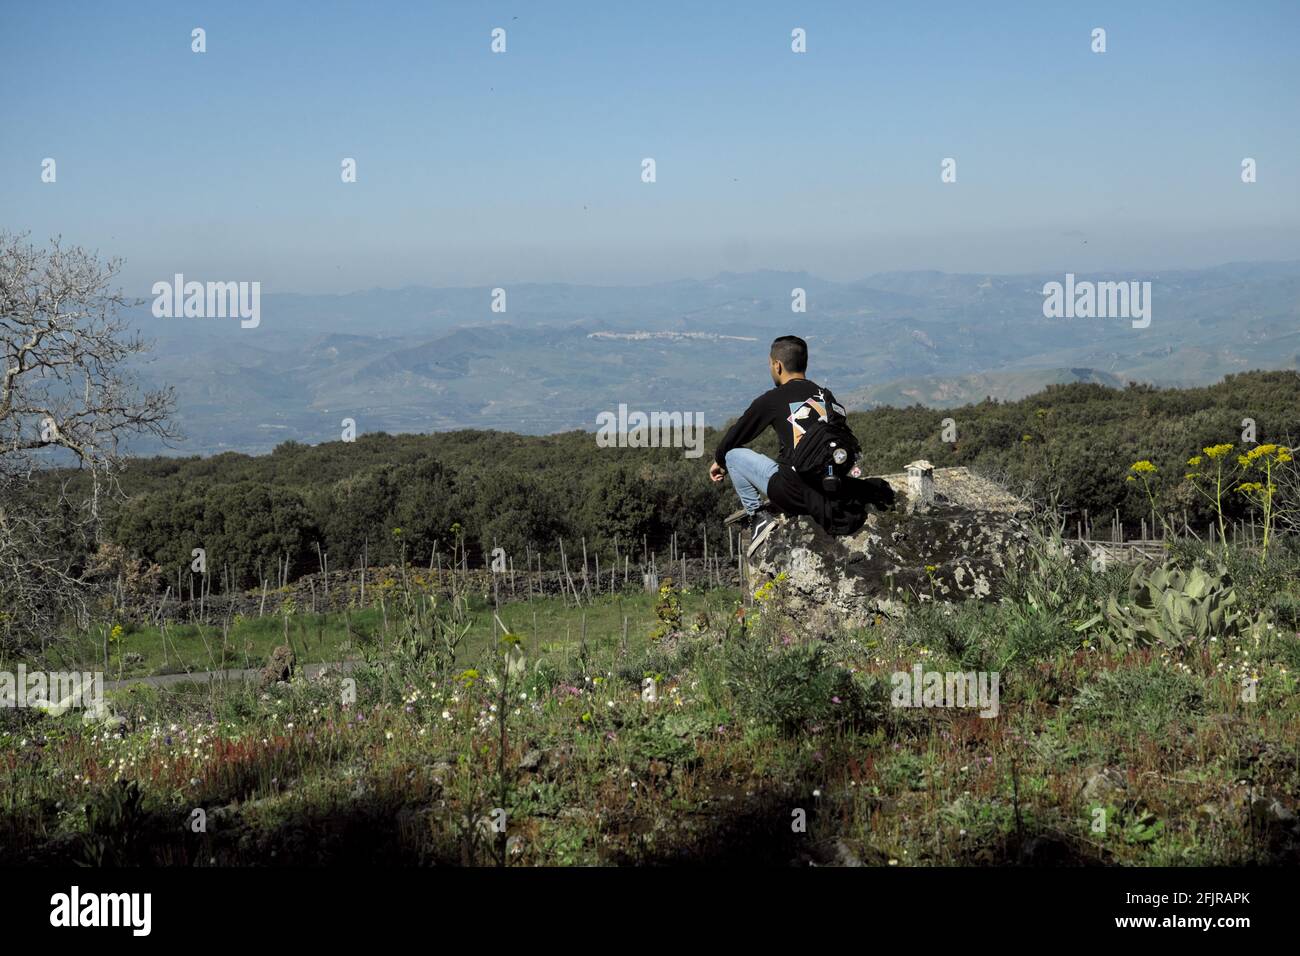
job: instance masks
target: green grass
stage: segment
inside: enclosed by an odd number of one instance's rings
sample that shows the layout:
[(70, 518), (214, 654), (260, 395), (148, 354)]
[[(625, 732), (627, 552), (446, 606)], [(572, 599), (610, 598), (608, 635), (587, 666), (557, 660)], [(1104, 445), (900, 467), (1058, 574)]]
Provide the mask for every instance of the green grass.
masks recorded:
[[(683, 630), (666, 643), (651, 639), (657, 622), (652, 594), (601, 599), (579, 610), (557, 598), (506, 606), (500, 617), (521, 638), (522, 666), (507, 670), (491, 641), (490, 613), (480, 604), (456, 667), (439, 672), (428, 657), (385, 642), (382, 614), (345, 686), (337, 676), (264, 688), (245, 683), (167, 688), (134, 685), (109, 695), (127, 725), (119, 730), (86, 729), (76, 713), (52, 719), (26, 711), (0, 711), (0, 864), (103, 863), (129, 865), (364, 864), (591, 865), (689, 862), (764, 865), (842, 862), (846, 853), (872, 865), (1293, 865), (1300, 861), (1300, 829), (1288, 815), (1300, 790), (1299, 638), (1292, 623), (1169, 652), (1145, 646), (1107, 648), (1075, 629), (1079, 595), (1092, 599), (1099, 582), (1084, 570), (1051, 578), (1059, 593), (1031, 609), (1014, 594), (1006, 602), (917, 609), (908, 618), (826, 640), (797, 630), (778, 587), (737, 624), (734, 591), (683, 595)], [(916, 664), (940, 672), (996, 667), (1002, 678), (998, 716), (984, 720), (969, 709), (892, 707), (891, 676)], [(508, 824), (500, 839), (481, 824), (501, 809)], [(204, 833), (184, 825), (197, 807), (209, 816)], [(1242, 675), (1258, 679), (1254, 695), (1243, 695)], [(654, 677), (657, 700), (642, 696), (645, 678)], [(283, 633), (249, 631), (270, 644)]]
[[(398, 628), (398, 610), (389, 603), (341, 613), (235, 618), (227, 629), (219, 625), (175, 624), (126, 629), (120, 641), (109, 644), (107, 668), (104, 664), (104, 633), (80, 634), (47, 652), (42, 664), (52, 670), (104, 669), (107, 679), (227, 669), (258, 668), (287, 636), (302, 663), (331, 662), (355, 657), (365, 649), (381, 650), (393, 641)], [(518, 636), (534, 657), (544, 648), (561, 660), (572, 660), (580, 653), (584, 629), (589, 646), (619, 644), (627, 617), (629, 647), (642, 648), (655, 621), (655, 595), (631, 592), (618, 596), (599, 595), (591, 603), (576, 607), (572, 599), (550, 596), (503, 605), (498, 614), (503, 625)], [(471, 662), (492, 646), (493, 608), (481, 595), (468, 598), (471, 626), (458, 657)], [(701, 614), (725, 618), (740, 598), (735, 589), (687, 590), (682, 599), (684, 619), (691, 623)], [(128, 655), (139, 655), (139, 660), (128, 665), (120, 663)]]

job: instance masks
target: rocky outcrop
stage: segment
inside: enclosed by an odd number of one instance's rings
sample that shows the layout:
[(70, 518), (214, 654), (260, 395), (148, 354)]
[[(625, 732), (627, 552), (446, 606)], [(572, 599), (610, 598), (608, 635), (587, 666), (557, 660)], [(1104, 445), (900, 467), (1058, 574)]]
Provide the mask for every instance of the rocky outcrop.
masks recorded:
[(260, 673), (259, 682), (262, 687), (267, 687), (278, 682), (287, 682), (292, 680), (293, 673), (296, 662), (296, 656), (289, 645), (280, 645), (274, 649), (270, 658)]
[(995, 483), (963, 468), (933, 468), (929, 462), (917, 461), (902, 474), (883, 476), (895, 493), (893, 508), (872, 508), (865, 526), (853, 536), (831, 537), (806, 517), (791, 519), (775, 529), (749, 562), (750, 591), (784, 572), (792, 612), (811, 627), (828, 632), (867, 624), (878, 615), (900, 615), (907, 603), (994, 597), (1006, 569), (1028, 540), (1027, 506)]

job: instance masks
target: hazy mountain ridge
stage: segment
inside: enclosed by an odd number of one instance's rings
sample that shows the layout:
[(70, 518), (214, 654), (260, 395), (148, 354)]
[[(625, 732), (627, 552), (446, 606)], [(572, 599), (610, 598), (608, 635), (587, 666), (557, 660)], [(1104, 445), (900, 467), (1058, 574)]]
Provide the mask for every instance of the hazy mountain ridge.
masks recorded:
[(867, 409), (883, 406), (901, 407), (916, 404), (934, 408), (957, 407), (990, 398), (1000, 401), (1016, 401), (1038, 392), (1050, 385), (1079, 382), (1100, 384), (1117, 389), (1127, 384), (1119, 378), (1093, 369), (1072, 368), (1033, 370), (1018, 372), (984, 373), (954, 378), (927, 377), (903, 382), (891, 382), (856, 390), (839, 396), (852, 409)]
[[(359, 432), (492, 428), (530, 433), (595, 427), (596, 414), (625, 402), (632, 408), (702, 412), (708, 425), (722, 425), (768, 385), (763, 360), (771, 337), (792, 332), (808, 339), (812, 352), (811, 374), (856, 406), (921, 402), (941, 407), (991, 397), (1014, 400), (1057, 381), (1205, 385), (1235, 371), (1300, 367), (1300, 263), (1235, 263), (1203, 270), (1080, 274), (1077, 279), (1152, 281), (1151, 327), (1137, 330), (1125, 319), (1054, 319), (1043, 316), (1043, 285), (1064, 275), (994, 276), (931, 272), (883, 273), (838, 283), (804, 273), (767, 271), (622, 288), (563, 284), (506, 286), (506, 312), (491, 312), (492, 289), (404, 288), (331, 296), (263, 293), (259, 328), (243, 329), (231, 319), (155, 319), (143, 308), (135, 318), (158, 347), (139, 367), (143, 380), (177, 387), (180, 423), (189, 437), (177, 452), (263, 451), (288, 438), (308, 442), (336, 439), (344, 418), (354, 418)], [(791, 291), (805, 289), (807, 313), (791, 312)]]

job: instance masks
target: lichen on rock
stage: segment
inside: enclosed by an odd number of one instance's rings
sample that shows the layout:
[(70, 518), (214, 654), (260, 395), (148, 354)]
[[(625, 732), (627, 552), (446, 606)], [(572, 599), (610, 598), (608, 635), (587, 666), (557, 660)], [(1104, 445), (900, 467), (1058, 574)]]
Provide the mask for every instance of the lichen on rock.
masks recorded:
[(784, 571), (790, 611), (813, 629), (829, 632), (866, 625), (879, 615), (897, 616), (908, 603), (995, 598), (1009, 561), (1015, 561), (1029, 539), (1029, 507), (995, 483), (963, 468), (934, 468), (924, 461), (912, 463), (904, 474), (884, 476), (897, 495), (892, 510), (872, 510), (863, 529), (850, 536), (831, 537), (807, 517), (793, 518), (775, 528), (750, 561), (748, 583), (752, 591)]

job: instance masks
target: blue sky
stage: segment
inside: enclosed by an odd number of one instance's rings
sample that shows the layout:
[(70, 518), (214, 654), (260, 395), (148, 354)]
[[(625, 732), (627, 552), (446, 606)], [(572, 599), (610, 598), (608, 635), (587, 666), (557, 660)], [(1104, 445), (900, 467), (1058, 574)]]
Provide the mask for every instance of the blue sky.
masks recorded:
[[(1009, 272), (1190, 267), (1239, 260), (1300, 258), (1299, 3), (1227, 3), (813, 3), (19, 3), (5, 1), (0, 12), (0, 226), (77, 241), (125, 258), (130, 292), (181, 271), (194, 278), (262, 280), (265, 291), (345, 291), (376, 286), (502, 284), (514, 281), (639, 282), (762, 268), (797, 269), (840, 280), (891, 269)], [(1243, 185), (1238, 174), (1243, 156), (1259, 161), (1259, 183)], [(339, 181), (343, 156), (358, 160), (358, 183)], [(939, 162), (956, 158), (958, 183), (940, 183)], [(489, 52), (492, 28), (507, 29), (507, 53)], [(191, 53), (190, 30), (206, 29), (208, 53)], [(808, 53), (790, 52), (792, 28), (807, 30)], [(39, 181), (44, 157), (57, 159), (58, 183)], [(656, 159), (658, 182), (641, 183), (641, 158)], [(1107, 53), (1089, 50), (1093, 27), (1107, 29)]]

